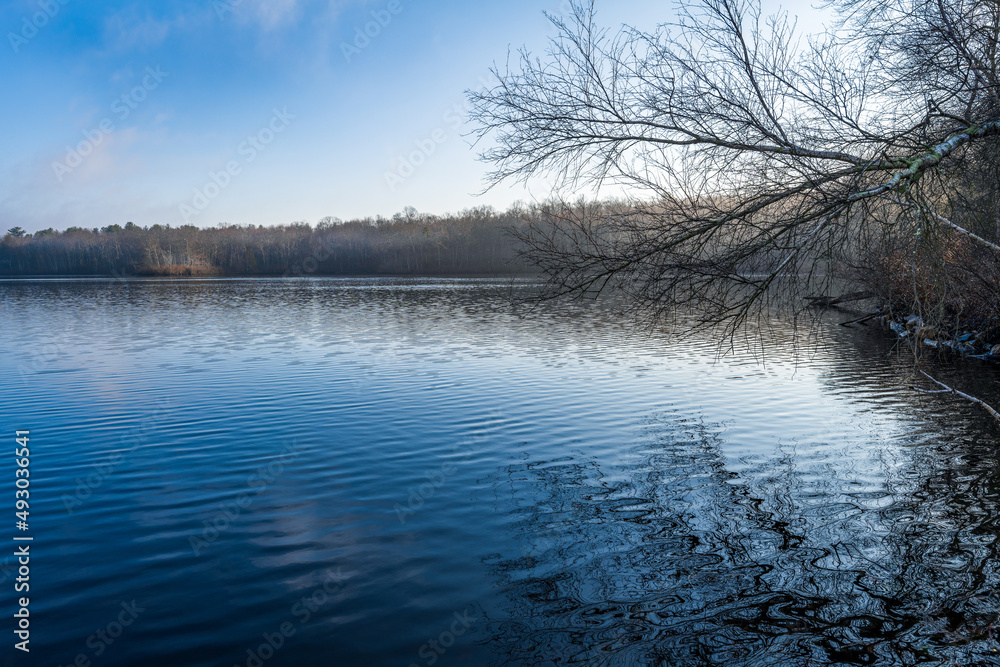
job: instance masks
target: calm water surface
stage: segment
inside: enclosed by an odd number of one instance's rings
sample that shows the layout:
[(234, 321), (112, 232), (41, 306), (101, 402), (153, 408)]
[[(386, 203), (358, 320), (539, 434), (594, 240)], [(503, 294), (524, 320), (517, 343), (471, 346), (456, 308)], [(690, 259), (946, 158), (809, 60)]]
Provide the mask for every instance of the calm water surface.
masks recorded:
[[(764, 358), (738, 350), (720, 359), (709, 337), (680, 340), (660, 331), (635, 332), (600, 303), (567, 304), (517, 312), (508, 305), (508, 287), (487, 280), (0, 281), (0, 436), (8, 438), (8, 526), (0, 541), (13, 537), (14, 430), (31, 429), (31, 656), (12, 650), (14, 558), (0, 559), (6, 664), (71, 665), (82, 656), (93, 665), (296, 665), (651, 665), (1000, 664), (994, 627), (1000, 616), (998, 428), (977, 407), (950, 396), (916, 394), (913, 359), (877, 334), (824, 325), (797, 336), (778, 322)], [(998, 403), (996, 370), (980, 362), (936, 365), (940, 378)]]

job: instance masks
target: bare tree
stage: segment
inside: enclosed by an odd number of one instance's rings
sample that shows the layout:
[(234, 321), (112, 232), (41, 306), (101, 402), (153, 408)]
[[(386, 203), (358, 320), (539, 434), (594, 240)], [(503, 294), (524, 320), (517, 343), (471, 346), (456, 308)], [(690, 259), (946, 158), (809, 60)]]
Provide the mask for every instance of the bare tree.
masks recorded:
[(616, 185), (634, 198), (629, 207), (555, 208), (548, 223), (535, 225), (522, 236), (528, 257), (550, 277), (550, 295), (593, 293), (612, 285), (623, 289), (636, 301), (661, 311), (692, 303), (714, 321), (738, 325), (780, 296), (797, 298), (845, 279), (871, 287), (885, 300), (925, 309), (934, 304), (942, 320), (969, 305), (950, 296), (975, 286), (967, 271), (976, 261), (996, 265), (1000, 231), (997, 138), (1000, 134), (999, 3), (995, 0), (829, 0), (837, 20), (824, 35), (801, 38), (786, 14), (764, 17), (755, 0), (694, 0), (678, 5), (676, 21), (648, 32), (626, 27), (614, 32), (596, 26), (594, 2), (578, 3), (567, 18), (550, 17), (559, 33), (542, 59), (523, 51), (503, 69), (495, 68), (496, 86), (470, 95), (485, 160), (495, 165), (490, 184), (545, 175), (572, 189)]

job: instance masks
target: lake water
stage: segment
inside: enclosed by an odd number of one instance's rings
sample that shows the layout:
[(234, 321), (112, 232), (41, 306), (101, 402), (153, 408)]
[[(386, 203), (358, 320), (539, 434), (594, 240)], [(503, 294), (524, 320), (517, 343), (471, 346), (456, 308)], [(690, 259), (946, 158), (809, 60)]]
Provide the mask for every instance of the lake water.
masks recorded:
[[(514, 309), (507, 284), (481, 280), (308, 280), (1, 281), (0, 435), (8, 441), (6, 489), (9, 547), (0, 561), (6, 665), (342, 665), (647, 665), (1000, 664), (994, 626), (1000, 618), (998, 428), (981, 409), (952, 395), (918, 395), (912, 357), (877, 331), (836, 327), (840, 314), (793, 329), (777, 321), (763, 358), (738, 347), (721, 359), (710, 336), (679, 339), (664, 330), (635, 329), (604, 304), (589, 302)], [(14, 650), (14, 535), (30, 534), (30, 657)], [(943, 380), (998, 403), (997, 370), (983, 362), (927, 365)], [(15, 431), (30, 429), (30, 531), (14, 529)], [(517, 283), (514, 295), (531, 294), (530, 283)]]

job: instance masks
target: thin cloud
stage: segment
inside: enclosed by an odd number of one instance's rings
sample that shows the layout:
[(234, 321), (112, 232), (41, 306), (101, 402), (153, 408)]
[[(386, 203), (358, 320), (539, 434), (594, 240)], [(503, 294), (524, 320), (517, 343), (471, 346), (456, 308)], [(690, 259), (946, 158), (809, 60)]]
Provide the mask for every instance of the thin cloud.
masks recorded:
[(105, 45), (112, 51), (128, 51), (138, 48), (160, 47), (177, 28), (184, 28), (190, 21), (188, 16), (183, 14), (171, 18), (154, 17), (147, 11), (141, 14), (137, 7), (133, 6), (123, 11), (112, 14), (105, 19), (104, 30)]

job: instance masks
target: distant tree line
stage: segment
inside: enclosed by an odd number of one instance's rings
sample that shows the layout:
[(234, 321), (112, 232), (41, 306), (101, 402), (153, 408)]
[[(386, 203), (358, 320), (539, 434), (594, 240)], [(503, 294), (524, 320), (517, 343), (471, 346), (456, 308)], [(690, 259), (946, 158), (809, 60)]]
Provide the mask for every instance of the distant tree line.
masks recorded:
[(440, 275), (525, 273), (533, 269), (518, 256), (517, 231), (546, 217), (545, 206), (515, 206), (502, 213), (487, 207), (469, 209), (455, 215), (439, 216), (420, 214), (412, 207), (392, 216), (343, 221), (327, 217), (314, 226), (303, 222), (274, 226), (235, 225), (223, 224), (213, 228), (162, 225), (140, 226), (131, 222), (90, 229), (71, 227), (63, 231), (48, 229), (29, 234), (19, 227), (10, 228), (0, 242), (0, 276), (85, 275), (92, 276), (389, 275)]

